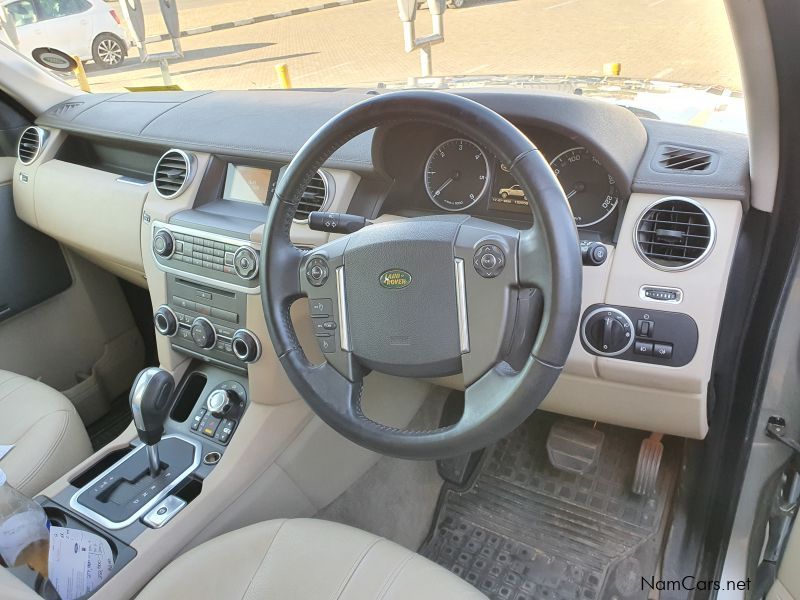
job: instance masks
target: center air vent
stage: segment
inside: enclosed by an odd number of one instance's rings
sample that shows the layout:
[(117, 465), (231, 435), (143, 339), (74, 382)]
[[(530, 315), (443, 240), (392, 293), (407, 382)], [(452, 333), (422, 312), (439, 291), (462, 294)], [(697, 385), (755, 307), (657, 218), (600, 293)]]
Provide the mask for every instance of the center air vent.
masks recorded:
[(308, 216), (311, 212), (323, 210), (327, 207), (330, 195), (331, 195), (328, 175), (322, 171), (317, 171), (308, 184), (301, 198), (296, 210), (294, 218), (296, 222), (307, 222)]
[(192, 174), (192, 158), (186, 153), (180, 150), (170, 149), (161, 157), (156, 165), (154, 175), (154, 183), (157, 193), (165, 199), (170, 199), (180, 194), (191, 181)]
[(38, 156), (43, 146), (45, 135), (45, 131), (39, 127), (31, 126), (24, 130), (19, 140), (18, 147), (18, 158), (23, 165), (28, 165), (34, 162)]
[(635, 232), (634, 244), (641, 257), (650, 265), (661, 270), (684, 270), (696, 265), (706, 258), (713, 246), (715, 237), (715, 227), (710, 215), (701, 205), (688, 198), (670, 197), (657, 201), (644, 211), (638, 221)]
[(662, 148), (658, 162), (661, 167), (668, 170), (683, 171), (706, 171), (711, 167), (712, 161), (712, 155), (707, 152), (699, 150), (667, 145)]

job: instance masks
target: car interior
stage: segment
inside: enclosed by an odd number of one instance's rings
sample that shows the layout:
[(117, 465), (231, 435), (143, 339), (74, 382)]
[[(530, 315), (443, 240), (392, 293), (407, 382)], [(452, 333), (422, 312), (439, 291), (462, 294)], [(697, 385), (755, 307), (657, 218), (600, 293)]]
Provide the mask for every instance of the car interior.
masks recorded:
[[(799, 500), (800, 287), (797, 276), (800, 174), (796, 167), (800, 78), (796, 65), (800, 13), (790, 1), (726, 1), (746, 96), (747, 134), (663, 121), (586, 95), (485, 88), (388, 90), (384, 88), (82, 93), (0, 43), (0, 409), (0, 443), (14, 446), (0, 461), (10, 484), (42, 505), (51, 523), (97, 533), (113, 550), (113, 571), (92, 599), (273, 598), (572, 600), (710, 597), (800, 599), (800, 534), (791, 529)], [(0, 568), (0, 598), (40, 598), (36, 583), (13, 569)]]

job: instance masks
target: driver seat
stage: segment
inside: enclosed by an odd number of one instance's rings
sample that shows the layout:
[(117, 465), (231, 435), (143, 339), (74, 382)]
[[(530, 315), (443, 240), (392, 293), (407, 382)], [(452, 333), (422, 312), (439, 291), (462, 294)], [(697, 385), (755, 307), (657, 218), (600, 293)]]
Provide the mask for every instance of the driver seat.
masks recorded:
[[(181, 597), (196, 600), (280, 600), (294, 598), (306, 600), (444, 600), (487, 600), (484, 595), (452, 573), (421, 556), (390, 541), (345, 525), (314, 519), (284, 519), (264, 522), (231, 532), (196, 547), (175, 560), (155, 576), (139, 595), (136, 600), (164, 600)], [(211, 573), (225, 574), (212, 577), (202, 575)]]

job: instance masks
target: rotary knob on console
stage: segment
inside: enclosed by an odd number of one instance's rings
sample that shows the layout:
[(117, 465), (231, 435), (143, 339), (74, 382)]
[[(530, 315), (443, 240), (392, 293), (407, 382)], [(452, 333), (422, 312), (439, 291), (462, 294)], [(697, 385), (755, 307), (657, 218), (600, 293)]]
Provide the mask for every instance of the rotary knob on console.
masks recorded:
[(178, 327), (178, 323), (177, 318), (173, 310), (169, 306), (161, 305), (154, 315), (154, 324), (157, 331), (162, 335), (172, 337), (177, 333)]
[(212, 413), (215, 417), (220, 417), (228, 412), (236, 399), (235, 393), (228, 390), (218, 389), (211, 392), (206, 402), (207, 410)]
[(256, 361), (260, 356), (261, 352), (260, 343), (253, 333), (246, 329), (239, 329), (234, 334), (232, 338), (232, 350), (235, 356), (240, 360), (246, 363), (250, 363)]
[(203, 317), (196, 317), (193, 322), (190, 333), (193, 340), (200, 348), (207, 349), (214, 347), (216, 340), (216, 334), (213, 326), (209, 320)]
[(581, 324), (581, 336), (584, 343), (593, 353), (603, 356), (617, 356), (630, 348), (634, 341), (634, 329), (632, 321), (624, 312), (612, 307), (600, 307), (586, 314)]
[(166, 258), (171, 257), (175, 249), (175, 241), (171, 232), (165, 229), (161, 229), (154, 235), (153, 242), (153, 250), (158, 256)]

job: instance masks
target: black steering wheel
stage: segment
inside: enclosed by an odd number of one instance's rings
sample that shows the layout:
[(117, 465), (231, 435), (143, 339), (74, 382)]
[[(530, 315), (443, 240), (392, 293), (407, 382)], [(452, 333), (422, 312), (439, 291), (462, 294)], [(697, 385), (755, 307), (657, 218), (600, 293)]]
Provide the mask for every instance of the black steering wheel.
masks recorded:
[[(271, 203), (262, 244), (260, 278), (263, 309), (274, 348), (290, 380), (316, 414), (341, 434), (367, 449), (402, 458), (435, 459), (458, 455), (489, 445), (515, 428), (537, 408), (560, 375), (576, 332), (580, 309), (582, 276), (577, 229), (562, 188), (540, 151), (514, 126), (489, 108), (454, 94), (430, 91), (403, 91), (376, 96), (346, 109), (319, 129), (298, 152), (282, 176)], [(522, 231), (464, 215), (423, 217), (374, 224), (307, 252), (294, 247), (289, 236), (293, 216), (308, 182), (333, 152), (352, 138), (377, 126), (411, 121), (432, 123), (461, 132), (497, 158), (521, 186), (533, 212), (533, 227)], [(431, 378), (462, 374), (465, 387), (464, 412), (457, 423), (426, 432), (391, 428), (367, 418), (361, 407), (364, 376), (371, 370), (404, 377)], [(288, 312), (293, 301), (308, 296), (316, 330), (327, 332), (324, 364), (314, 365), (304, 356)]]

